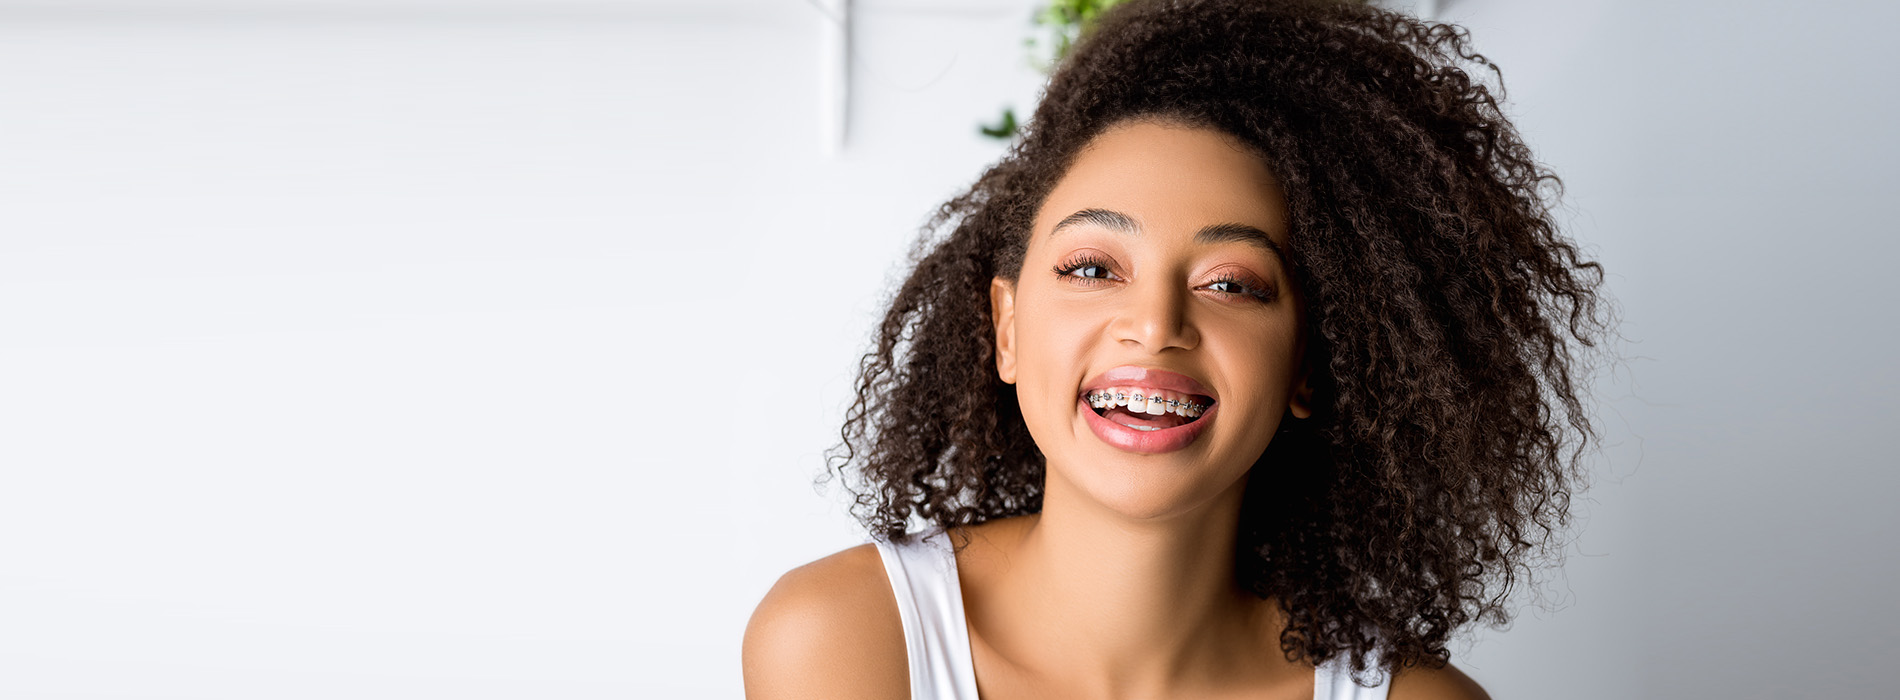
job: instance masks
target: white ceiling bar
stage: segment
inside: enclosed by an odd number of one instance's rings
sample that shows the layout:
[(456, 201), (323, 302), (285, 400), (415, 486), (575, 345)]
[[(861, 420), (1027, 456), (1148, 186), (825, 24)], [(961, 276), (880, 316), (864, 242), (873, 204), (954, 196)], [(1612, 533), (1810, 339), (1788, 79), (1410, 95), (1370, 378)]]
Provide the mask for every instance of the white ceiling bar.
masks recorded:
[(821, 38), (822, 68), (820, 94), (821, 108), (822, 148), (827, 156), (836, 156), (842, 152), (847, 141), (850, 99), (850, 68), (851, 0), (816, 0), (825, 11), (819, 20), (823, 26)]

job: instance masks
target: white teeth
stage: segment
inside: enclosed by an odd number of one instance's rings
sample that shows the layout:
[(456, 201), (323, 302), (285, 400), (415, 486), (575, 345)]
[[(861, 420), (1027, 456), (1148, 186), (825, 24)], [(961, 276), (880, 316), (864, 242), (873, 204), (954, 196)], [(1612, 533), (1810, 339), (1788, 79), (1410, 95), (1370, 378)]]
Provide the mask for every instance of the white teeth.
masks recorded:
[(1150, 415), (1161, 415), (1170, 412), (1171, 407), (1170, 402), (1160, 397), (1155, 397), (1150, 400), (1146, 409), (1146, 413)]
[(1127, 406), (1129, 411), (1133, 413), (1146, 413), (1148, 404), (1147, 397), (1139, 392), (1131, 395), (1129, 402)]

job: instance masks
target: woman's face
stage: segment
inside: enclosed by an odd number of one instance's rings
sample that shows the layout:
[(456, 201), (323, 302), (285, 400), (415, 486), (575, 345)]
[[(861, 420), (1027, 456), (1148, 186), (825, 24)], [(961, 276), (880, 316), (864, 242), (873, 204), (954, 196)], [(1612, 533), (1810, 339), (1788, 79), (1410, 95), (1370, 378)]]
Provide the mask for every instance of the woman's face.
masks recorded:
[(1283, 256), (1289, 243), (1283, 190), (1263, 162), (1221, 131), (1127, 121), (1104, 132), (1082, 151), (1038, 211), (1018, 281), (998, 280), (991, 287), (1001, 378), (1015, 385), (1028, 429), (1048, 461), (1050, 498), (1070, 488), (1131, 517), (1156, 518), (1186, 512), (1237, 486), (1288, 413), (1304, 418), (1310, 413), (1301, 360), (1302, 307)]

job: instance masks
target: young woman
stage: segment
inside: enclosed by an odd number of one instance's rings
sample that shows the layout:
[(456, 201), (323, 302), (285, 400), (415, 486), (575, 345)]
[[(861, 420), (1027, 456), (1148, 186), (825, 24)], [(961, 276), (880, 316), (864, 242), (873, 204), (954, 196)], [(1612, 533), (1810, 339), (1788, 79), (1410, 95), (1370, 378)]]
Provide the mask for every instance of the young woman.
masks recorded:
[(1132, 0), (1105, 16), (1055, 73), (1023, 139), (970, 189), (939, 210), (865, 360), (837, 464), (875, 541), (788, 572), (759, 605), (745, 637), (746, 690), (750, 698), (1263, 698), (1485, 698), (1483, 690), (1448, 662), (1447, 639), (1470, 622), (1507, 620), (1507, 595), (1562, 529), (1591, 427), (1580, 400), (1580, 353), (1604, 334), (1599, 269), (1558, 233), (1549, 212), (1555, 178), (1536, 164), (1487, 89), (1462, 69), (1489, 64), (1466, 48), (1463, 32), (1350, 3), (1268, 0)]

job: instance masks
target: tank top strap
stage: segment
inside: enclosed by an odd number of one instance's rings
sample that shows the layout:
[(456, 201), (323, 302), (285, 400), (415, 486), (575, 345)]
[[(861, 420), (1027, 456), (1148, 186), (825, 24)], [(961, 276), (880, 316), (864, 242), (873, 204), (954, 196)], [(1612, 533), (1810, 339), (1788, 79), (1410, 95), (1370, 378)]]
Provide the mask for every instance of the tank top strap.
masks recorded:
[(1337, 655), (1315, 668), (1315, 700), (1387, 700), (1391, 674), (1383, 668), (1376, 650), (1368, 660), (1371, 666), (1365, 675), (1366, 680), (1376, 683), (1371, 687), (1359, 685), (1353, 678), (1350, 658), (1345, 655)]
[(893, 589), (904, 630), (909, 667), (912, 700), (978, 700), (977, 689), (958, 573), (950, 539), (944, 531), (937, 530), (904, 543), (875, 542)]

